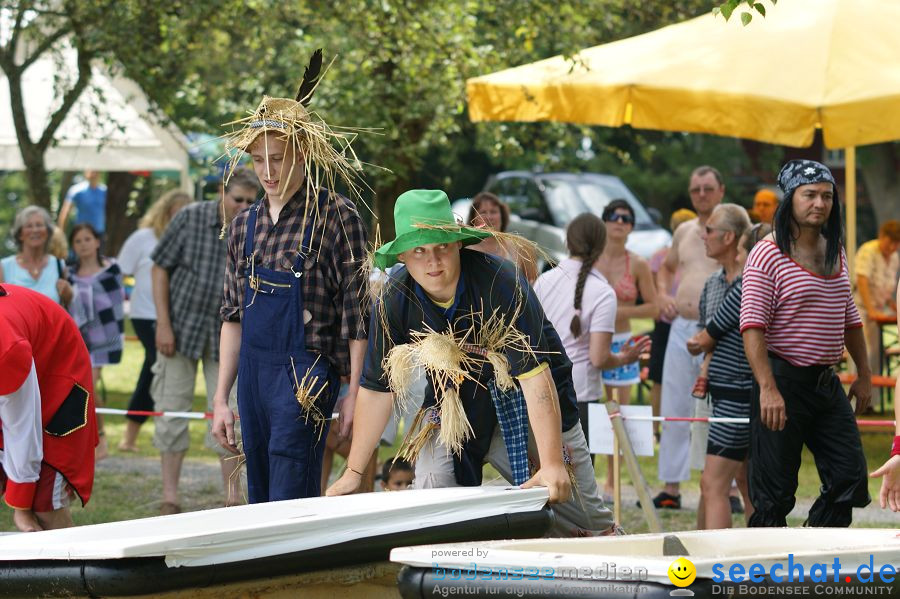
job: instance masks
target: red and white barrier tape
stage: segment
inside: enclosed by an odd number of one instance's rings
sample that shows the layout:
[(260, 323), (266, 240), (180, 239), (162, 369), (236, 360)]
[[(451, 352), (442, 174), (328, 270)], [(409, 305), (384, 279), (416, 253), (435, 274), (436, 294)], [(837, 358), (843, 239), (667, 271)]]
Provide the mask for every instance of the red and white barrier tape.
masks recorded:
[[(127, 410), (97, 407), (95, 411), (99, 414), (110, 415), (124, 415), (179, 418), (194, 419), (212, 419), (212, 413), (170, 411), (166, 412), (131, 410)], [(630, 416), (626, 418), (617, 413), (616, 416), (624, 419), (637, 421), (678, 422), (692, 422), (749, 424), (749, 418), (696, 417)], [(891, 420), (857, 420), (858, 426), (885, 427), (895, 427), (895, 422)], [(338, 413), (333, 413), (331, 419), (338, 419)]]
[(212, 419), (212, 413), (196, 412), (171, 411), (166, 412), (135, 410), (127, 410), (110, 408), (96, 407), (96, 413), (106, 415), (123, 415), (157, 417), (165, 416), (175, 418), (196, 419), (200, 420), (205, 419)]
[[(666, 421), (675, 422), (702, 422), (711, 423), (715, 422), (724, 423), (749, 424), (749, 418), (705, 417), (672, 417), (650, 416), (634, 416), (624, 417), (621, 418), (628, 420), (643, 421), (655, 421), (662, 422)], [(860, 419), (856, 422), (860, 426), (886, 426), (891, 427), (895, 426), (895, 421), (889, 420), (867, 420)]]
[[(213, 419), (212, 413), (206, 412), (197, 412), (167, 411), (163, 412), (155, 411), (129, 410), (117, 409), (112, 408), (96, 407), (97, 414), (109, 415), (161, 417), (193, 419), (201, 420), (206, 419)], [(331, 419), (337, 419), (338, 413), (333, 413)]]

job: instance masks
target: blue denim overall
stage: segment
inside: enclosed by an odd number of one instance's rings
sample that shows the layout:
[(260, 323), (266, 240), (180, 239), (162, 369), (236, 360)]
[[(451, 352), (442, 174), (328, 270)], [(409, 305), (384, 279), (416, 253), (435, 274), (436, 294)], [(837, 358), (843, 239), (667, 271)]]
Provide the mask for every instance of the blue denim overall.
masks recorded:
[[(339, 378), (326, 357), (307, 351), (305, 344), (304, 304), (301, 284), (305, 263), (316, 259), (315, 255), (309, 257), (314, 218), (309, 218), (303, 234), (303, 243), (290, 273), (254, 266), (254, 241), (258, 210), (263, 209), (261, 201), (249, 211), (244, 252), (247, 281), (241, 326), (242, 334), (238, 371), (237, 394), (247, 474), (249, 503), (254, 503), (319, 496), (323, 453), (330, 419), (340, 386)], [(302, 385), (306, 375), (308, 381), (318, 376), (312, 394), (324, 387), (315, 404), (326, 419), (323, 430), (303, 412), (295, 396), (298, 381)]]

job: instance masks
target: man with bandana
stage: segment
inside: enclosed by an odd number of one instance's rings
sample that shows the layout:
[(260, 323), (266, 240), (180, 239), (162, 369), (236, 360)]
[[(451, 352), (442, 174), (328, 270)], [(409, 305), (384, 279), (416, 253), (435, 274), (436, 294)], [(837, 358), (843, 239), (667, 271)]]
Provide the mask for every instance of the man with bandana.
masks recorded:
[[(852, 295), (845, 254), (842, 249), (842, 219), (833, 176), (826, 166), (810, 160), (792, 160), (783, 167), (777, 180), (784, 196), (774, 217), (773, 232), (756, 245), (748, 257), (743, 276), (743, 293), (740, 319), (746, 354), (756, 379), (751, 395), (750, 497), (755, 509), (748, 525), (783, 527), (794, 505), (803, 444), (813, 453), (822, 484), (819, 497), (811, 508), (807, 522), (814, 527), (850, 526), (853, 507), (864, 507), (871, 501), (867, 489), (866, 462), (849, 398), (856, 397), (856, 413), (861, 415), (871, 401), (871, 378), (862, 323)], [(845, 344), (858, 370), (859, 376), (846, 395), (832, 367), (840, 361)]]

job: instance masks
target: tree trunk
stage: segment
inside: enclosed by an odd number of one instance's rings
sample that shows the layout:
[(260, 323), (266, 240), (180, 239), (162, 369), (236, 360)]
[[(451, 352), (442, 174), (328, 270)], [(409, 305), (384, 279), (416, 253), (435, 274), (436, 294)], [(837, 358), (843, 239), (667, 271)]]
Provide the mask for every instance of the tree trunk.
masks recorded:
[(63, 171), (61, 178), (59, 191), (57, 195), (57, 201), (54, 207), (57, 215), (62, 206), (68, 191), (73, 184), (74, 179), (78, 171)]
[(27, 150), (32, 150), (33, 146), (30, 148), (21, 148), (24, 164), (25, 162), (25, 175), (28, 186), (28, 197), (30, 203), (43, 207), (49, 211), (51, 208), (51, 193), (48, 181), (48, 173), (45, 167), (43, 153), (39, 152), (30, 152)]
[(370, 232), (370, 241), (374, 243), (375, 239), (375, 227), (379, 227), (380, 243), (393, 240), (395, 235), (393, 211), (396, 198), (404, 192), (410, 189), (410, 185), (408, 181), (397, 178), (393, 178), (390, 182), (383, 186), (376, 186), (374, 207), (376, 219)]
[(129, 201), (138, 176), (127, 172), (109, 172), (107, 179), (106, 218), (106, 240), (104, 248), (104, 254), (110, 256), (116, 256), (125, 240), (136, 228), (141, 212), (135, 209), (134, 214), (129, 215)]
[(900, 220), (900, 170), (900, 153), (897, 142), (870, 145), (859, 148), (859, 166), (876, 220), (876, 227), (888, 220)]
[[(45, 153), (52, 143), (53, 137), (76, 101), (88, 84), (90, 78), (92, 53), (85, 51), (76, 36), (75, 43), (77, 51), (77, 79), (70, 87), (62, 92), (61, 102), (50, 115), (36, 140), (33, 139), (27, 123), (25, 104), (22, 88), (22, 76), (33, 61), (49, 50), (73, 29), (67, 24), (53, 31), (37, 25), (22, 25), (32, 19), (22, 20), (26, 12), (31, 12), (30, 3), (20, 2), (12, 17), (13, 26), (5, 45), (0, 44), (0, 66), (7, 78), (10, 96), (9, 100), (14, 129), (24, 165), (30, 201), (49, 210), (51, 206), (51, 196), (45, 160)], [(22, 62), (16, 62), (16, 54), (22, 33), (36, 34), (34, 47)]]

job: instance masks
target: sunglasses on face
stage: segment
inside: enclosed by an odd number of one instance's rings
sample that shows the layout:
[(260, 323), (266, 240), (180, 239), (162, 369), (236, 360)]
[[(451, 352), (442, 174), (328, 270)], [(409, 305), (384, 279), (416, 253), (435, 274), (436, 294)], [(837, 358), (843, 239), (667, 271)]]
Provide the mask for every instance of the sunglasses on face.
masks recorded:
[(614, 213), (607, 216), (604, 220), (607, 222), (619, 222), (625, 224), (634, 225), (634, 218), (628, 214)]
[(729, 229), (728, 229), (720, 227), (712, 227), (706, 224), (705, 229), (707, 236), (711, 235), (714, 231), (727, 232), (731, 230)]

